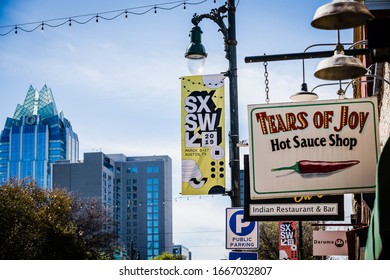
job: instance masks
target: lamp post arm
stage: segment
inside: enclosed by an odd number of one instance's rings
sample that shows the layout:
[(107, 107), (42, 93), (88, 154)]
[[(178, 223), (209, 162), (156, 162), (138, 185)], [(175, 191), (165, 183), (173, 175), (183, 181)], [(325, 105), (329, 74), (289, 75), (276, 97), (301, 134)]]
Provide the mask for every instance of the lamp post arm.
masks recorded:
[(201, 14), (199, 15), (195, 13), (191, 21), (196, 26), (205, 18), (209, 19), (213, 21), (218, 25), (220, 29), (218, 30), (222, 32), (225, 39), (225, 41), (228, 36), (228, 30), (223, 19), (227, 17), (226, 13), (227, 11), (227, 7), (225, 6), (221, 6), (221, 7), (210, 10), (212, 11), (208, 14)]
[(204, 18), (209, 19), (213, 21), (218, 25), (219, 29), (218, 31), (219, 31), (223, 34), (224, 42), (224, 50), (226, 54), (225, 56), (227, 60), (228, 59), (229, 45), (233, 44), (237, 44), (235, 40), (231, 40), (229, 34), (229, 28), (227, 28), (226, 23), (225, 25), (224, 19), (229, 17), (225, 14), (231, 9), (229, 6), (229, 8), (224, 5), (218, 8), (212, 9), (210, 13), (208, 14), (201, 14), (199, 15), (195, 13), (191, 21), (196, 27)]

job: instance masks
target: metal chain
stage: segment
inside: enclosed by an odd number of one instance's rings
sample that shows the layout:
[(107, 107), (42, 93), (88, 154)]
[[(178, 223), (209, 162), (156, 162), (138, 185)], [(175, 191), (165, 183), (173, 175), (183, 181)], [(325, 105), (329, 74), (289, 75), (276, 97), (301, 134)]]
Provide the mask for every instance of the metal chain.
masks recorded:
[(268, 62), (265, 61), (263, 64), (264, 65), (264, 69), (265, 73), (264, 71), (265, 83), (265, 88), (266, 98), (265, 100), (267, 104), (268, 104), (270, 100), (269, 97), (269, 89), (268, 70), (267, 71)]

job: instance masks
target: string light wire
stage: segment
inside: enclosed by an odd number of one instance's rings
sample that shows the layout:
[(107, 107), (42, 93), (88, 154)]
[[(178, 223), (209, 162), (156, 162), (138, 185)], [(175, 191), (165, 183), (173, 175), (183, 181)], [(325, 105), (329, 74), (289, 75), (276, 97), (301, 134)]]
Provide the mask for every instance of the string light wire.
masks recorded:
[(82, 25), (87, 24), (93, 20), (94, 20), (98, 23), (100, 19), (107, 21), (112, 21), (124, 15), (126, 19), (130, 15), (139, 16), (144, 15), (150, 12), (154, 12), (156, 14), (158, 10), (167, 11), (173, 10), (182, 6), (185, 11), (188, 5), (201, 5), (209, 0), (204, 0), (193, 2), (180, 0), (182, 1), (173, 1), (164, 3), (149, 5), (135, 7), (124, 9), (115, 10), (96, 13), (79, 15), (68, 17), (56, 18), (25, 23), (2, 26), (0, 26), (0, 30), (8, 29), (7, 31), (0, 33), (0, 36), (5, 36), (13, 32), (17, 35), (19, 31), (30, 33), (38, 29), (44, 30), (44, 27), (57, 28), (67, 24), (71, 27), (73, 22)]

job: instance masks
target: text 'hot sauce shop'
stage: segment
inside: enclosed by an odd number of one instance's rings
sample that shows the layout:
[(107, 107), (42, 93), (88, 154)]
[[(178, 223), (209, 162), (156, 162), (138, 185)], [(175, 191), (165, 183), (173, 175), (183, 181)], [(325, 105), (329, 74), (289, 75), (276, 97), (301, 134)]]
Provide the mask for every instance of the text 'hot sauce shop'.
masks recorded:
[(284, 197), (289, 197), (298, 195), (337, 194), (374, 191), (375, 185), (375, 168), (378, 157), (379, 143), (377, 135), (378, 131), (378, 118), (376, 97), (363, 99), (343, 99), (312, 102), (253, 105), (248, 105), (249, 121), (249, 130), (251, 198), (256, 199)]

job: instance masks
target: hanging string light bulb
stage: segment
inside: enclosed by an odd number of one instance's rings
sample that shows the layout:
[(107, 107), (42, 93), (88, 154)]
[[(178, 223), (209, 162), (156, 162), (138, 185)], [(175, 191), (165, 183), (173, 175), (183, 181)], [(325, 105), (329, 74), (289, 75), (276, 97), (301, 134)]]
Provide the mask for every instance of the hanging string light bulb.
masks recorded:
[[(199, 5), (209, 1), (205, 0), (191, 1), (186, 0), (184, 1), (178, 1), (162, 3), (118, 10), (102, 12), (94, 14), (86, 14), (63, 18), (55, 18), (47, 20), (30, 22), (18, 24), (16, 25), (0, 26), (0, 30), (4, 30), (4, 28), (9, 28), (9, 30), (2, 33), (0, 33), (0, 36), (5, 36), (13, 32), (18, 35), (18, 31), (21, 30), (25, 32), (32, 32), (39, 28), (42, 30), (48, 26), (52, 28), (60, 27), (66, 24), (71, 27), (74, 22), (81, 25), (91, 22), (94, 18), (96, 23), (99, 23), (99, 18), (109, 21), (116, 19), (124, 13), (126, 19), (129, 14), (139, 16), (144, 15), (153, 11), (154, 15), (157, 13), (157, 9), (161, 9), (165, 11), (170, 11), (183, 6), (183, 10), (187, 10), (188, 5)], [(112, 17), (99, 16), (103, 14), (111, 14)], [(49, 22), (55, 22), (59, 24), (49, 24)], [(83, 17), (86, 20), (78, 20)]]

